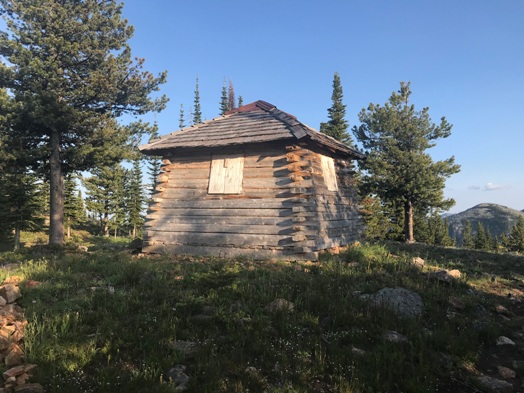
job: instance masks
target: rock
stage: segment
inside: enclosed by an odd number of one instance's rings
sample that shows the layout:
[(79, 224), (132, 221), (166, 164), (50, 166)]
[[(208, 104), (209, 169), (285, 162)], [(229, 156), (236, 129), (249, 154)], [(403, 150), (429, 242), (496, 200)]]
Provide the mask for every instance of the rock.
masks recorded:
[(185, 355), (189, 355), (195, 352), (199, 347), (198, 343), (190, 341), (177, 340), (177, 341), (171, 344), (170, 347), (175, 350), (180, 352)]
[(501, 380), (487, 376), (482, 376), (475, 379), (480, 388), (487, 393), (509, 393), (513, 391), (513, 385), (507, 381)]
[(415, 266), (416, 267), (420, 268), (424, 267), (425, 263), (424, 259), (423, 259), (420, 257), (415, 257), (411, 260), (411, 264)]
[(384, 337), (387, 341), (397, 343), (403, 343), (408, 342), (408, 338), (405, 336), (395, 331), (387, 331), (384, 335)]
[(83, 252), (88, 252), (88, 248), (87, 246), (79, 245), (78, 247), (78, 251)]
[(27, 384), (27, 381), (30, 377), (30, 375), (26, 373), (23, 374), (16, 378), (16, 385), (18, 385), (18, 386)]
[(399, 315), (406, 317), (414, 317), (419, 316), (423, 313), (424, 304), (421, 298), (417, 293), (407, 289), (399, 287), (394, 288), (383, 288), (373, 295), (362, 295), (361, 298), (370, 300), (374, 305), (381, 306), (388, 306)]
[(497, 338), (496, 345), (499, 346), (505, 345), (514, 346), (516, 345), (514, 341), (513, 341), (509, 338), (505, 336), (501, 336)]
[(359, 348), (353, 346), (351, 350), (352, 354), (353, 354), (357, 356), (362, 357), (366, 355), (366, 351), (363, 350)]
[(498, 305), (495, 307), (495, 311), (499, 314), (510, 318), (511, 314), (507, 308), (502, 305)]
[(44, 393), (44, 389), (43, 388), (40, 384), (36, 383), (29, 383), (31, 384), (27, 384), (15, 387), (15, 393)]
[(510, 379), (516, 378), (516, 372), (513, 370), (509, 368), (502, 366), (497, 366), (497, 369), (500, 376), (505, 380)]
[(6, 380), (12, 377), (16, 377), (25, 373), (28, 373), (37, 367), (37, 365), (33, 364), (24, 364), (9, 369), (2, 374), (2, 375), (5, 381)]
[(143, 244), (143, 240), (140, 238), (136, 238), (132, 241), (131, 241), (127, 248), (131, 250), (134, 250), (141, 251)]
[(32, 288), (40, 285), (41, 283), (41, 282), (33, 280), (28, 280), (25, 284), (26, 287), (28, 288)]
[(349, 262), (345, 265), (348, 267), (358, 267), (360, 265), (358, 261), (357, 263), (356, 261), (354, 262)]
[(4, 362), (8, 368), (9, 368), (22, 364), (25, 355), (22, 349), (18, 345), (14, 345), (13, 347), (5, 358)]
[(12, 284), (17, 285), (21, 282), (23, 281), (23, 277), (19, 276), (9, 276), (4, 280), (4, 284)]
[(4, 298), (0, 296), (0, 307), (2, 307), (6, 305), (7, 303), (6, 299), (4, 299)]
[(172, 368), (166, 373), (166, 380), (175, 385), (175, 391), (185, 391), (190, 380), (189, 375), (185, 374), (186, 366), (182, 365), (177, 365)]
[(450, 305), (450, 306), (459, 311), (463, 311), (465, 308), (465, 304), (459, 299), (455, 297), (449, 295), (448, 302)]
[(8, 304), (11, 303), (15, 302), (16, 300), (22, 296), (20, 290), (20, 289), (17, 285), (11, 284), (6, 284), (1, 286), (0, 287), (0, 296), (4, 298)]
[(444, 270), (446, 269), (430, 273), (427, 275), (431, 278), (437, 279), (439, 281), (447, 283), (451, 283), (455, 281), (461, 277), (461, 275), (460, 271), (456, 269), (452, 270)]
[(294, 310), (294, 304), (291, 302), (285, 299), (281, 298), (278, 298), (272, 302), (266, 307), (268, 311), (273, 312), (271, 313), (282, 312), (293, 312)]

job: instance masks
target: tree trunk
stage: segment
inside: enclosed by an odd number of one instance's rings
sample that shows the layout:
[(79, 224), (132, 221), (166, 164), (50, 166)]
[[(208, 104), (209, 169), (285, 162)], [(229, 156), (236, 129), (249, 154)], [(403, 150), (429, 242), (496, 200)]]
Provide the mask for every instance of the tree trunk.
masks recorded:
[(415, 241), (413, 233), (413, 208), (412, 204), (410, 200), (405, 201), (404, 210), (404, 226), (405, 242), (408, 243), (414, 243)]
[(67, 227), (67, 238), (70, 239), (71, 235), (71, 227), (69, 224)]
[(14, 237), (14, 251), (15, 251), (19, 250), (20, 246), (20, 237), (21, 233), (19, 225), (17, 225), (15, 226)]
[(50, 164), (50, 216), (49, 239), (49, 245), (64, 245), (64, 182), (61, 164), (60, 153), (60, 144), (58, 132), (52, 131), (50, 138), (50, 144), (51, 152), (49, 164)]

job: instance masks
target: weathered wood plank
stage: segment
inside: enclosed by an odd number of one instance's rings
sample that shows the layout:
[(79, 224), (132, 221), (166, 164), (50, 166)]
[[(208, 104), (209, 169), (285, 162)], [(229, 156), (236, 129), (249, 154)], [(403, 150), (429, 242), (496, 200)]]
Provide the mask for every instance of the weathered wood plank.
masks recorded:
[[(297, 232), (294, 228), (290, 227), (285, 228), (277, 226), (267, 225), (227, 225), (205, 224), (166, 224), (155, 222), (157, 223), (146, 224), (143, 229), (148, 232), (148, 235), (153, 235), (148, 231), (159, 231), (169, 233), (194, 233), (199, 235), (207, 233), (224, 234), (241, 234), (295, 236)], [(306, 236), (316, 236), (319, 230), (307, 229), (299, 232), (304, 235), (304, 238), (296, 241), (306, 240)]]
[(295, 243), (289, 235), (270, 235), (254, 234), (210, 233), (183, 233), (147, 230), (146, 236), (149, 241), (162, 242), (169, 244), (182, 244), (193, 245), (216, 246), (227, 246), (227, 245), (239, 247), (270, 246), (283, 246)]
[[(295, 206), (298, 204), (290, 199), (286, 199), (282, 198), (278, 199), (224, 199), (202, 200), (196, 200), (192, 201), (163, 198), (161, 205), (162, 208), (175, 208), (198, 209), (236, 209), (280, 209)], [(313, 202), (304, 201), (300, 206), (312, 206)]]
[(251, 216), (246, 216), (242, 217), (232, 216), (182, 216), (172, 217), (174, 216), (161, 215), (154, 218), (146, 217), (146, 225), (169, 225), (173, 224), (196, 225), (210, 225), (208, 224), (225, 226), (230, 225), (240, 225), (247, 226), (255, 224), (258, 226), (275, 226), (281, 228), (285, 228), (292, 227), (298, 223), (289, 217), (260, 217), (255, 219)]
[(179, 209), (171, 208), (156, 208), (156, 210), (154, 205), (150, 207), (150, 211), (147, 216), (148, 218), (153, 219), (164, 216), (180, 217), (189, 216), (206, 216), (211, 217), (232, 216), (255, 217), (253, 218), (262, 217), (289, 217), (294, 215), (290, 208), (276, 209), (237, 209), (233, 208), (229, 209), (197, 209), (177, 208)]
[(318, 261), (318, 253), (312, 252), (308, 249), (309, 252), (301, 252), (298, 250), (279, 250), (230, 247), (196, 246), (180, 245), (149, 244), (148, 243), (144, 245), (143, 251), (147, 253), (166, 253), (182, 255), (205, 256), (213, 256), (221, 258), (234, 258), (245, 257), (252, 260), (273, 260), (282, 259), (305, 260)]

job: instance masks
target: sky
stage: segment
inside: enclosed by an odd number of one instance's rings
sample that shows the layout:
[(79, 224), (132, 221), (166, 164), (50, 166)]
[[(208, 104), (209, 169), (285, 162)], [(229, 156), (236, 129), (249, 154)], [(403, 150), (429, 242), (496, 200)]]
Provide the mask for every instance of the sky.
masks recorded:
[(411, 102), (418, 110), (428, 106), (431, 119), (438, 124), (443, 116), (453, 125), (451, 136), (437, 141), (437, 146), (428, 151), (436, 161), (454, 156), (461, 169), (460, 173), (451, 176), (446, 183), (445, 196), (457, 201), (450, 213), (460, 212), (481, 203), (495, 203), (519, 210), (524, 209), (524, 0), (315, 0), (148, 0), (124, 0), (123, 15), (136, 30), (130, 42), (134, 57), (145, 58), (145, 68), (155, 74), (168, 70), (168, 80), (160, 91), (171, 99), (166, 109), (145, 119), (158, 122), (161, 136), (177, 130), (181, 103), (187, 117), (192, 109), (196, 77), (199, 81), (200, 100), (204, 120), (219, 117), (219, 103), (223, 82), (232, 80), (237, 97), (241, 94), (245, 104), (258, 100), (264, 100), (295, 116), (302, 122), (316, 129), (327, 119), (327, 110), (331, 105), (332, 84), (334, 72), (340, 73), (346, 107), (346, 118), (351, 126), (358, 125), (358, 113), (371, 103), (384, 104), (402, 81), (411, 82)]
[(438, 1), (422, 0), (269, 0), (265, 1), (237, 0), (125, 0), (124, 15), (135, 28), (135, 34), (130, 42), (134, 56), (146, 58), (145, 68), (155, 73), (168, 70), (168, 80), (161, 91), (171, 99), (166, 109), (149, 120), (157, 120), (161, 136), (177, 130), (181, 103), (187, 117), (193, 106), (195, 83), (198, 75), (201, 106), (204, 120), (219, 117), (219, 102), (223, 82), (231, 80), (237, 96), (242, 95), (245, 104), (258, 100), (264, 100), (295, 116), (304, 123), (316, 129), (327, 119), (327, 108), (331, 106), (333, 72), (340, 73), (346, 107), (346, 117), (351, 126), (358, 125), (358, 113), (371, 103), (384, 104), (402, 81), (411, 82), (411, 101), (418, 110), (428, 106), (431, 118), (437, 124), (444, 115), (453, 126), (451, 137), (437, 141), (437, 146), (428, 151), (436, 161), (454, 156), (462, 170), (446, 181), (445, 196), (457, 201), (450, 213), (460, 212), (481, 203), (495, 203), (519, 210), (524, 206), (524, 0), (442, 0)]

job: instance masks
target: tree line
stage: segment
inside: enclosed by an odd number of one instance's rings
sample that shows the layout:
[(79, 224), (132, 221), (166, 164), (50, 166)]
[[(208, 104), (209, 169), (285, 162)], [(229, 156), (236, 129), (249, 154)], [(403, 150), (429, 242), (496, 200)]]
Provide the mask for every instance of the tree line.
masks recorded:
[[(71, 227), (94, 227), (100, 234), (139, 234), (146, 202), (160, 169), (160, 157), (149, 158), (147, 164), (151, 185), (144, 187), (142, 168), (144, 159), (136, 149), (143, 138), (156, 138), (158, 131), (156, 125), (144, 122), (139, 118), (147, 113), (163, 111), (169, 98), (158, 94), (167, 77), (166, 71), (155, 75), (144, 69), (145, 60), (133, 57), (128, 41), (133, 36), (133, 28), (122, 16), (123, 4), (113, 0), (52, 1), (30, 0), (0, 0), (0, 11), (6, 23), (6, 30), (0, 33), (0, 183), (2, 191), (0, 213), (3, 224), (0, 235), (14, 234), (15, 242), (21, 230), (35, 230), (48, 220), (50, 245), (63, 245)], [(450, 241), (439, 215), (455, 204), (453, 200), (444, 197), (445, 180), (460, 170), (453, 157), (435, 162), (428, 152), (441, 139), (449, 137), (452, 127), (443, 116), (437, 124), (431, 120), (427, 106), (418, 111), (410, 101), (411, 93), (410, 82), (403, 82), (384, 104), (371, 103), (357, 114), (360, 124), (352, 127), (349, 134), (340, 75), (335, 71), (333, 81), (332, 104), (327, 111), (327, 121), (320, 124), (320, 131), (356, 149), (355, 141), (367, 158), (352, 169), (362, 196), (362, 212), (367, 224), (367, 237), (401, 239), (409, 243), (415, 240), (447, 245)], [(244, 104), (241, 96), (236, 99), (233, 84), (224, 79), (217, 109), (221, 115)], [(203, 122), (198, 77), (195, 86), (193, 106), (187, 118), (180, 105), (179, 128)], [(123, 115), (133, 115), (137, 120), (123, 125)], [(79, 193), (80, 183), (86, 191), (85, 197)]]

